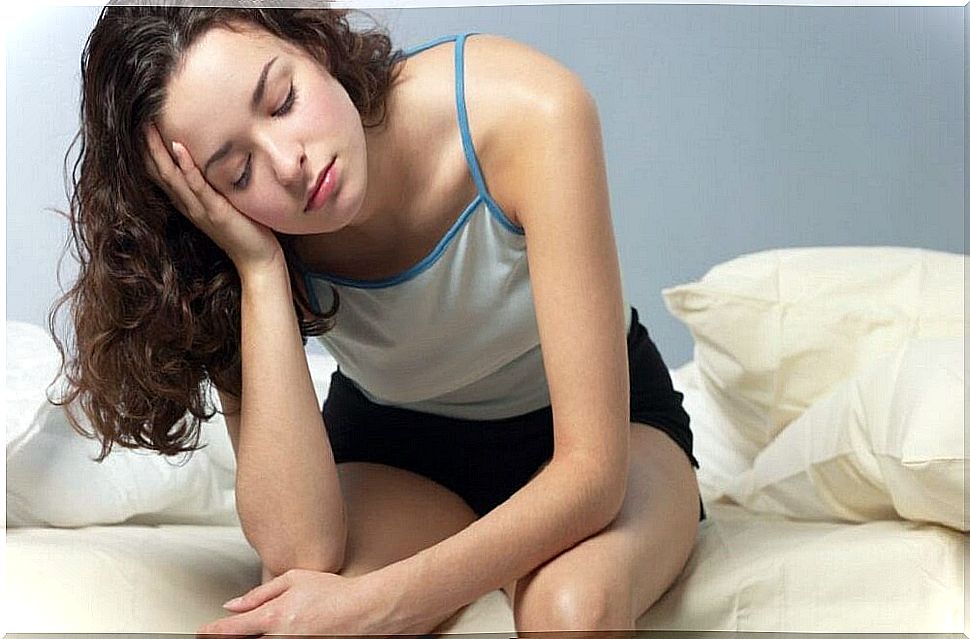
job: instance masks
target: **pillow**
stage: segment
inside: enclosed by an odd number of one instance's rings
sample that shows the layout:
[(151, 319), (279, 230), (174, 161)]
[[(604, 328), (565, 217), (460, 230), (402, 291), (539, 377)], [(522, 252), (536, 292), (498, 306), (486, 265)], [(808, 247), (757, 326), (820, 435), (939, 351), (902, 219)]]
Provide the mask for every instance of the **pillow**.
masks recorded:
[(901, 347), (909, 338), (962, 336), (964, 332), (963, 288), (966, 256), (915, 248), (879, 247), (813, 247), (770, 250), (742, 256), (714, 267), (699, 281), (662, 290), (667, 309), (688, 326), (695, 340), (694, 355), (703, 389), (737, 428), (736, 448), (762, 450), (783, 428), (860, 367), (881, 354)]
[(694, 454), (700, 464), (696, 474), (706, 502), (717, 500), (729, 484), (739, 475), (749, 469), (758, 451), (749, 446), (744, 448), (747, 442), (736, 433), (736, 427), (713, 400), (701, 389), (696, 362), (692, 360), (679, 367), (669, 371), (674, 388), (684, 395), (683, 406), (690, 417), (690, 427), (693, 434)]
[[(126, 449), (116, 446), (101, 464), (91, 461), (100, 453), (100, 442), (80, 436), (69, 425), (65, 411), (75, 408), (54, 406), (46, 401), (46, 390), (61, 362), (52, 339), (39, 327), (17, 322), (7, 322), (7, 526), (50, 526), (73, 527), (124, 522), (134, 524), (194, 524), (239, 525), (234, 498), (235, 460), (222, 414), (202, 423), (199, 443), (209, 445), (191, 454), (168, 459), (152, 451)], [(309, 352), (307, 357), (318, 398), (326, 393), (330, 374), (336, 367), (329, 355)], [(80, 411), (75, 411), (81, 424), (90, 432)], [(221, 411), (218, 395), (213, 391), (213, 401)]]
[(910, 340), (903, 348), (881, 355), (787, 426), (757, 457), (752, 468), (739, 475), (724, 493), (748, 509), (806, 519), (861, 522), (879, 519), (905, 519), (942, 524), (961, 531), (969, 530), (964, 511), (965, 433), (965, 409), (964, 341), (961, 337)]
[[(68, 423), (65, 408), (51, 405), (33, 425), (35, 432), (29, 442), (6, 460), (6, 523), (7, 527), (30, 526), (75, 527), (126, 522), (145, 524), (169, 523), (238, 525), (234, 500), (234, 474), (211, 462), (209, 448), (169, 460), (151, 451), (132, 450), (115, 447), (102, 463), (92, 461), (100, 451), (100, 442), (79, 436)], [(216, 445), (219, 431), (204, 427), (199, 441)], [(86, 421), (79, 415), (82, 426)]]
[(42, 420), (40, 413), (49, 405), (47, 401), (47, 388), (54, 382), (60, 363), (59, 355), (53, 340), (42, 327), (23, 322), (7, 321), (6, 326), (6, 454), (8, 458), (28, 442), (36, 432), (34, 425)]

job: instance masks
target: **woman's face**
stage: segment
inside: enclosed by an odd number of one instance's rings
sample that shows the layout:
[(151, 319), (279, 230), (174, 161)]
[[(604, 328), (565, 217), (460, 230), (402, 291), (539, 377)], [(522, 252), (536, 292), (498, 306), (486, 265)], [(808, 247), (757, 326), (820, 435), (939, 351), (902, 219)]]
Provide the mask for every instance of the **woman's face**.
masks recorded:
[[(326, 233), (344, 227), (358, 212), (367, 187), (367, 164), (365, 140), (359, 113), (340, 83), (305, 51), (262, 30), (247, 26), (241, 34), (224, 28), (213, 28), (192, 45), (170, 83), (163, 113), (156, 122), (165, 142), (177, 141), (184, 145), (210, 184), (244, 214), (277, 231), (289, 234)], [(332, 193), (316, 208), (306, 209), (316, 183), (331, 161), (335, 161), (329, 177), (336, 179)]]

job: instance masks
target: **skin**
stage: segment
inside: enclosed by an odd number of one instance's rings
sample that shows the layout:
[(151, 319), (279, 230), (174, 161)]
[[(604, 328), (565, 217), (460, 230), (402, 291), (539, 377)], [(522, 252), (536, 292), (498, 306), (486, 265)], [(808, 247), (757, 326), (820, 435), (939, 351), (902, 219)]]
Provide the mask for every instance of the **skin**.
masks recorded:
[[(318, 256), (329, 256), (331, 267), (340, 269), (341, 255), (366, 255), (370, 264), (395, 256), (402, 232), (413, 234), (425, 218), (406, 207), (420, 207), (423, 202), (407, 197), (408, 193), (426, 192), (425, 202), (441, 193), (427, 177), (435, 166), (416, 163), (412, 143), (416, 131), (396, 125), (364, 129), (360, 115), (340, 83), (305, 51), (248, 25), (240, 25), (242, 34), (221, 28), (212, 29), (195, 43), (168, 87), (167, 105), (155, 125), (166, 147), (175, 149), (173, 157), (201, 170), (224, 142), (232, 142), (233, 150), (203, 172), (204, 182), (250, 220), (280, 232), (301, 236), (296, 247), (306, 263), (324, 267)], [(340, 177), (337, 189), (320, 210), (305, 211), (307, 200), (319, 174), (333, 158)], [(250, 103), (262, 66), (276, 57), (268, 75), (264, 96), (254, 113)], [(407, 85), (409, 74), (404, 73), (399, 85)], [(290, 87), (295, 89), (295, 98), (290, 105)], [(368, 188), (369, 183), (380, 184), (382, 188)]]
[[(428, 632), (465, 605), (502, 586), (513, 605), (517, 631), (627, 629), (673, 582), (689, 557), (697, 531), (697, 482), (686, 456), (664, 433), (629, 421), (629, 386), (618, 261), (611, 225), (597, 109), (577, 78), (552, 59), (510, 40), (476, 35), (466, 43), (466, 99), (476, 152), (490, 192), (509, 217), (526, 231), (534, 301), (555, 420), (553, 457), (520, 492), (479, 520), (457, 496), (423, 477), (377, 464), (345, 463), (338, 467), (349, 519), (348, 556), (339, 574), (295, 568), (276, 576), (264, 573), (264, 583), (227, 608), (239, 614), (206, 624), (200, 633), (394, 634)], [(169, 102), (156, 133), (148, 131), (155, 169), (190, 217), (243, 264), (271, 261), (275, 249), (262, 228), (301, 234), (297, 248), (310, 268), (363, 278), (391, 275), (421, 260), (476, 193), (462, 155), (454, 111), (453, 47), (440, 45), (409, 60), (389, 98), (387, 126), (366, 131), (338, 83), (305, 56), (269, 36), (214, 31), (198, 42), (171, 84)], [(342, 164), (340, 188), (322, 211), (304, 214), (307, 191), (318, 171), (335, 155)], [(249, 112), (249, 97), (263, 63), (274, 55), (286, 75), (272, 79), (260, 112)], [(229, 137), (241, 148), (205, 180), (198, 168)], [(286, 99), (291, 77), (303, 101), (286, 117), (271, 116)], [(250, 153), (254, 164), (248, 193), (230, 190)], [(177, 140), (175, 160), (163, 151)]]

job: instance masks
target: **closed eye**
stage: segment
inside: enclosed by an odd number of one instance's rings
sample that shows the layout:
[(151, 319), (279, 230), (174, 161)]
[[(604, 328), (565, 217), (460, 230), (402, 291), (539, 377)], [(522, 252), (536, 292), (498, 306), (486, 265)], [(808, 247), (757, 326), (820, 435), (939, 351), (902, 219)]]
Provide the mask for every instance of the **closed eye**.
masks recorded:
[[(272, 117), (279, 117), (284, 116), (290, 112), (295, 104), (298, 96), (295, 85), (291, 82), (290, 90), (283, 104), (277, 110), (272, 113)], [(247, 162), (242, 176), (231, 184), (233, 190), (241, 190), (245, 189), (249, 181), (251, 170), (251, 153), (247, 158)]]

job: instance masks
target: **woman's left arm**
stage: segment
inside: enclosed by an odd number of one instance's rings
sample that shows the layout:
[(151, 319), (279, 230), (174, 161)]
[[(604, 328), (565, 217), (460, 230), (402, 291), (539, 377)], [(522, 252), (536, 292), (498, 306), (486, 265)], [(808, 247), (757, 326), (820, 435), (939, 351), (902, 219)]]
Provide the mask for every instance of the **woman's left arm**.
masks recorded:
[(629, 459), (629, 375), (619, 263), (612, 226), (600, 124), (594, 102), (577, 77), (562, 69), (554, 81), (542, 87), (542, 97), (503, 122), (516, 121), (505, 140), (514, 181), (501, 188), (525, 230), (534, 303), (554, 418), (554, 455), (545, 468), (505, 502), (462, 531), (413, 556), (362, 576), (385, 602), (384, 613), (393, 617), (390, 626), (411, 627), (450, 612), (529, 573), (533, 569), (608, 525), (618, 513), (624, 497)]

